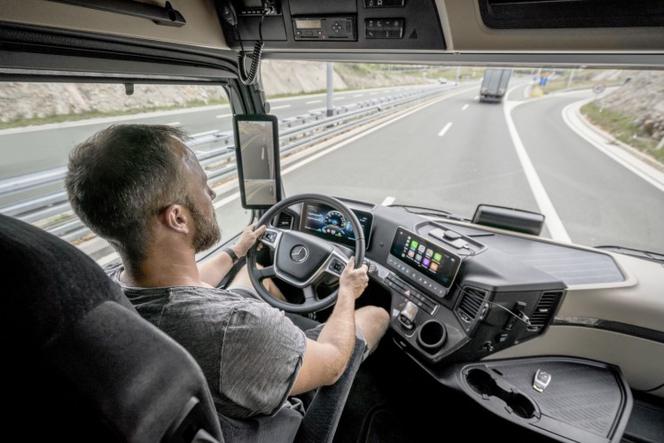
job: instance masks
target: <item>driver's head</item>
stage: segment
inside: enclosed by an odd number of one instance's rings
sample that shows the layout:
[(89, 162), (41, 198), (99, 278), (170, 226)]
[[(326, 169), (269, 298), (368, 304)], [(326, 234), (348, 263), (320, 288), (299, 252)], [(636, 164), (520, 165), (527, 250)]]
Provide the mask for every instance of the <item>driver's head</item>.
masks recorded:
[(209, 248), (219, 240), (220, 234), (212, 201), (215, 196), (207, 184), (207, 178), (194, 154), (183, 142), (187, 136), (180, 129), (164, 125), (114, 125), (97, 133), (79, 145), (71, 152), (65, 181), (71, 205), (75, 212), (92, 231), (109, 241), (118, 251), (127, 265), (136, 266), (152, 254), (161, 252), (164, 248), (185, 247), (197, 252)]

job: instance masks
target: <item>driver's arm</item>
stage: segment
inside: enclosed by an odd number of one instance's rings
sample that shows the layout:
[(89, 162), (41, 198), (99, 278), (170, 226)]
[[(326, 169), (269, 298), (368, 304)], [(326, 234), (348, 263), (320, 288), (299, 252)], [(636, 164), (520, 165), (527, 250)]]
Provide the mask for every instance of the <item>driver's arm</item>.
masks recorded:
[(338, 296), (336, 304), (332, 313), (322, 329), (317, 341), (307, 339), (302, 365), (297, 375), (293, 386), (289, 395), (295, 395), (312, 390), (321, 386), (334, 384), (343, 373), (351, 357), (355, 344), (356, 333), (354, 312), (355, 308), (355, 301), (362, 293), (368, 284), (367, 266), (364, 265), (357, 269), (354, 268), (354, 259), (351, 258), (341, 276)]
[[(233, 262), (230, 256), (226, 253), (222, 253), (198, 265), (200, 278), (204, 282), (214, 287), (216, 287), (232, 268)], [(240, 258), (245, 256), (247, 252), (263, 234), (266, 230), (266, 226), (262, 226), (254, 230), (255, 225), (250, 225), (244, 229), (238, 241), (232, 248), (236, 255)]]

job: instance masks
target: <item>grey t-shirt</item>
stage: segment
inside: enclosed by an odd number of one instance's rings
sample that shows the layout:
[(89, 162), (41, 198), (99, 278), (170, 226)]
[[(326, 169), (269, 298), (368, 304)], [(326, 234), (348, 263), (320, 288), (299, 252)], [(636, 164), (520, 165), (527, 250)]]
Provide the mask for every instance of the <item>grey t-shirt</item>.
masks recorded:
[(303, 331), (298, 328), (280, 311), (259, 300), (250, 299), (226, 290), (189, 286), (154, 288), (137, 288), (124, 286), (118, 279), (120, 268), (111, 275), (122, 287), (126, 295), (141, 315), (174, 339), (189, 351), (201, 367), (208, 381), (218, 412), (228, 417), (241, 419), (254, 416), (275, 414), (281, 407), (291, 407), (287, 398), (302, 362), (306, 339)]

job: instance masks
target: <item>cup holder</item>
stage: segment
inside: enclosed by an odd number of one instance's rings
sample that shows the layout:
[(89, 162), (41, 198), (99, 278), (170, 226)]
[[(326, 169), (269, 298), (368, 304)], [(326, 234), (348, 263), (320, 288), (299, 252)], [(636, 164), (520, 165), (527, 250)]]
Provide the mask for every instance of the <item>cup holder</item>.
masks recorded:
[(509, 391), (498, 385), (494, 377), (483, 369), (473, 368), (466, 375), (466, 379), (471, 388), (476, 392), (484, 397), (490, 398), (493, 397), (501, 400), (511, 409), (513, 413), (522, 418), (529, 419), (536, 416), (536, 408), (534, 403), (527, 397), (523, 394), (517, 392)]
[(435, 320), (428, 320), (422, 324), (418, 331), (417, 340), (418, 344), (427, 352), (431, 353), (435, 352), (441, 348), (445, 342), (446, 338), (446, 330), (443, 324)]

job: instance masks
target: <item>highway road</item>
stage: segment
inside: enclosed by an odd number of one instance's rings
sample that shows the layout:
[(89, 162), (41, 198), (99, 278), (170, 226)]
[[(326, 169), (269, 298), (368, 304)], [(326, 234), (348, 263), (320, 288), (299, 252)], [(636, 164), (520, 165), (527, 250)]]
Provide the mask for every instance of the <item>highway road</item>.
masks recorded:
[[(566, 105), (588, 97), (588, 91), (527, 101), (515, 108), (512, 114), (514, 126), (527, 155), (542, 186), (538, 186), (528, 174), (509, 131), (503, 104), (486, 104), (477, 102), (476, 91), (472, 90), (446, 99), (413, 113), (286, 174), (284, 181), (287, 194), (306, 192), (329, 193), (380, 204), (386, 199), (398, 204), (410, 204), (445, 209), (471, 218), (478, 203), (488, 203), (540, 212), (540, 203), (548, 200), (556, 212), (547, 216), (557, 216), (562, 227), (562, 236), (574, 242), (587, 245), (618, 245), (664, 252), (664, 196), (662, 192), (588, 143), (569, 128), (562, 118), (561, 111)], [(509, 96), (509, 102), (523, 101), (523, 86), (515, 88)], [(544, 234), (565, 240), (557, 230)]]
[[(0, 130), (0, 179), (12, 177), (66, 165), (68, 152), (76, 145), (98, 131), (115, 123), (169, 124), (184, 129), (191, 137), (217, 131), (232, 131), (232, 113), (228, 104), (122, 116), (97, 118), (85, 120)], [(325, 94), (314, 94), (270, 100), (273, 113), (277, 113), (282, 118), (294, 117), (325, 108)], [(340, 107), (373, 99), (395, 95), (413, 86), (398, 87), (338, 92), (334, 94), (334, 106)]]
[[(544, 212), (547, 216), (547, 228), (543, 235), (586, 245), (616, 245), (664, 252), (664, 232), (660, 221), (664, 219), (664, 192), (608, 156), (572, 130), (563, 119), (562, 111), (567, 105), (590, 97), (587, 91), (551, 95), (541, 99), (527, 100), (524, 93), (527, 87), (524, 79), (515, 78), (508, 99), (502, 104), (482, 104), (477, 99), (478, 87), (461, 86), (434, 103), (417, 109), (326, 150), (327, 154), (288, 167), (284, 177), (285, 193), (318, 192), (381, 204), (386, 201), (444, 209), (470, 218), (478, 204), (485, 203)], [(17, 171), (37, 170), (64, 164), (67, 150), (95, 131), (110, 124), (107, 120), (25, 130), (0, 131), (0, 149), (4, 150), (0, 173), (3, 178)], [(176, 125), (195, 135), (214, 130), (231, 130), (231, 113), (226, 105), (191, 110), (138, 116), (130, 121)], [(324, 107), (324, 94), (281, 99), (272, 101), (272, 113), (283, 119)], [(234, 195), (217, 201), (217, 214), (225, 235), (234, 234), (250, 218)], [(336, 93), (335, 104), (347, 104), (397, 93), (400, 88)], [(14, 154), (15, 145), (23, 148)]]

